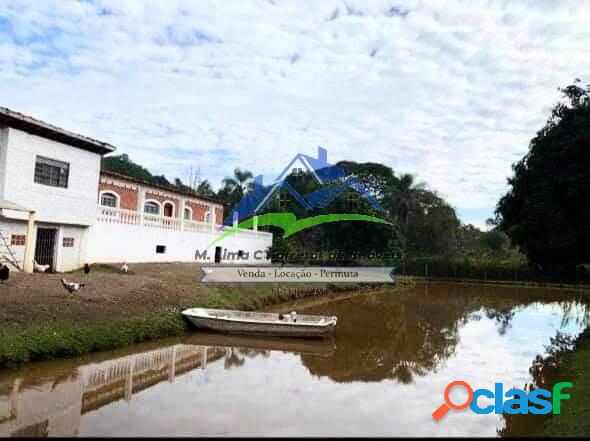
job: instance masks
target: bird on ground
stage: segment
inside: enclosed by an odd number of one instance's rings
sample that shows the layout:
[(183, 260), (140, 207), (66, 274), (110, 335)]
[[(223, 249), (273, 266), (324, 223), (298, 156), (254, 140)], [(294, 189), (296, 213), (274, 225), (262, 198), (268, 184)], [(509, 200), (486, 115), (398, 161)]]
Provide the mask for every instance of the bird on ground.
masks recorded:
[(127, 264), (124, 262), (120, 269), (121, 272), (124, 273), (128, 273), (128, 269), (129, 269)]
[(64, 279), (62, 277), (61, 282), (64, 288), (70, 293), (78, 292), (81, 288), (85, 286), (85, 284), (81, 283), (68, 282)]
[(50, 265), (46, 264), (42, 265), (40, 264), (35, 260), (34, 261), (34, 271), (43, 273), (47, 271), (50, 267)]
[(9, 277), (10, 270), (6, 264), (0, 263), (0, 282), (4, 283), (6, 281), (10, 278)]
[(86, 275), (89, 274), (90, 270), (90, 266), (87, 262), (84, 266), (84, 272)]

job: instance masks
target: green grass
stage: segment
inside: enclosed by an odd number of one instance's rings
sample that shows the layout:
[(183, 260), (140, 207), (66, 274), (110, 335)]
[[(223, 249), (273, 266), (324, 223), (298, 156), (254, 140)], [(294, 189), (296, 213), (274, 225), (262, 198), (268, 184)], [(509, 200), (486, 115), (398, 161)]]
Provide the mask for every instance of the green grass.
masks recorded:
[[(23, 329), (12, 326), (0, 326), (0, 368), (17, 368), (27, 362), (78, 356), (92, 352), (111, 350), (150, 340), (181, 335), (189, 330), (190, 326), (180, 313), (184, 309), (197, 306), (249, 310), (261, 309), (265, 306), (295, 299), (295, 295), (273, 293), (271, 284), (262, 286), (252, 285), (211, 287), (203, 298), (196, 302), (188, 302), (161, 306), (157, 309), (140, 315), (131, 315), (125, 319), (88, 322), (65, 321), (59, 319)], [(357, 285), (327, 285), (328, 292), (341, 292), (364, 288), (364, 284)], [(412, 280), (408, 279), (401, 286), (407, 286)], [(373, 284), (372, 288), (379, 287)]]
[(30, 361), (43, 360), (76, 356), (91, 352), (109, 350), (148, 340), (169, 336), (181, 335), (187, 328), (187, 324), (175, 310), (162, 310), (120, 321), (92, 323), (54, 322), (41, 326), (20, 330), (13, 328), (0, 329), (0, 367), (17, 368), (22, 364)]
[(577, 339), (575, 350), (568, 359), (565, 367), (560, 375), (560, 381), (569, 381), (573, 383), (573, 387), (570, 393), (571, 398), (562, 404), (562, 410), (560, 415), (553, 415), (547, 419), (540, 434), (543, 436), (561, 436), (565, 437), (570, 436), (590, 436), (590, 376), (587, 375), (590, 368), (590, 329)]

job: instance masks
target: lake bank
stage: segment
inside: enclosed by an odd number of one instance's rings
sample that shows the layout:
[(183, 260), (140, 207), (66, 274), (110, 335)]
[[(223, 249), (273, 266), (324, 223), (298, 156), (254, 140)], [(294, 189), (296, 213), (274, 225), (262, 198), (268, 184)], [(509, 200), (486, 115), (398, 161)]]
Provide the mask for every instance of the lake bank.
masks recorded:
[[(95, 266), (87, 276), (79, 272), (67, 274), (14, 274), (9, 282), (0, 286), (0, 367), (17, 367), (29, 361), (71, 357), (93, 352), (110, 350), (158, 338), (182, 335), (191, 328), (179, 313), (185, 308), (198, 306), (250, 310), (254, 310), (298, 298), (293, 291), (278, 291), (275, 284), (207, 285), (197, 283), (200, 275), (195, 264), (146, 264), (130, 265), (130, 274), (120, 274), (115, 266)], [(355, 291), (364, 292), (368, 289), (374, 290), (379, 286), (325, 285), (328, 296), (336, 296)], [(69, 294), (62, 288), (60, 280), (62, 278), (87, 284), (79, 293)], [(400, 278), (398, 287), (408, 283), (412, 278)]]
[[(554, 378), (546, 378), (562, 342), (574, 341), (588, 325), (590, 302), (574, 291), (444, 283), (416, 283), (412, 289), (400, 291), (386, 287), (368, 293), (338, 292), (279, 305), (281, 309), (340, 317), (335, 337), (322, 342), (234, 336), (202, 332), (184, 333), (180, 336), (148, 341), (116, 350), (26, 365), (20, 370), (0, 370), (0, 402), (7, 404), (0, 410), (7, 419), (0, 420), (0, 435), (13, 436), (41, 429), (48, 435), (116, 436), (143, 435), (212, 436), (227, 435), (257, 436), (282, 435), (463, 436), (530, 435), (540, 432), (545, 421), (530, 420), (531, 415), (477, 414), (470, 412), (452, 412), (437, 424), (431, 416), (450, 380), (461, 379), (476, 387), (487, 387), (496, 381), (522, 389), (531, 384), (553, 384)], [(562, 413), (573, 403), (563, 400)], [(573, 398), (578, 380), (574, 379)]]

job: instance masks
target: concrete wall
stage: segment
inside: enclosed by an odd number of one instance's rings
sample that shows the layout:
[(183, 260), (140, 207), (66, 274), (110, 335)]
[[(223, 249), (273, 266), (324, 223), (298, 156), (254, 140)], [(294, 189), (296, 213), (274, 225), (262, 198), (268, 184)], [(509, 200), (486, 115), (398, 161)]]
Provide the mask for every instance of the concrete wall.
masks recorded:
[[(100, 166), (100, 155), (15, 129), (9, 127), (8, 131), (5, 163), (0, 172), (4, 179), (4, 199), (14, 202), (36, 211), (37, 221), (61, 224), (91, 225), (96, 221), (97, 211), (97, 194)], [(68, 188), (61, 188), (34, 183), (35, 164), (37, 155), (69, 163), (69, 173)], [(6, 216), (17, 219), (26, 219), (27, 214), (4, 210)]]
[(7, 153), (8, 131), (8, 127), (0, 127), (0, 199), (4, 199), (4, 192), (6, 176), (6, 163)]
[[(90, 228), (87, 237), (87, 249), (86, 258), (89, 263), (148, 262), (186, 262), (195, 261), (195, 253), (197, 249), (201, 253), (219, 232), (214, 235), (210, 233), (167, 230), (142, 226), (113, 223), (112, 224), (99, 222)], [(266, 250), (273, 243), (270, 235), (259, 233), (258, 237), (241, 235), (228, 237), (216, 245), (222, 247), (230, 252), (237, 252), (241, 250), (249, 253), (249, 260), (239, 260), (239, 263), (255, 263), (262, 264), (267, 262), (253, 259), (253, 253), (257, 250)], [(215, 246), (208, 250), (209, 262), (214, 263)], [(164, 254), (156, 254), (156, 245), (163, 245), (167, 248)]]
[[(54, 228), (57, 230), (55, 252), (54, 256), (55, 270), (59, 272), (70, 271), (82, 267), (86, 261), (86, 236), (88, 231), (87, 227), (50, 224), (51, 223), (36, 223), (33, 233), (33, 253), (35, 249), (38, 228)], [(26, 235), (27, 223), (22, 221), (3, 218), (0, 221), (0, 230), (7, 241), (9, 245), (11, 241), (11, 235)], [(22, 269), (25, 246), (10, 246), (15, 255), (18, 262)], [(63, 247), (63, 237), (74, 239), (74, 247)]]

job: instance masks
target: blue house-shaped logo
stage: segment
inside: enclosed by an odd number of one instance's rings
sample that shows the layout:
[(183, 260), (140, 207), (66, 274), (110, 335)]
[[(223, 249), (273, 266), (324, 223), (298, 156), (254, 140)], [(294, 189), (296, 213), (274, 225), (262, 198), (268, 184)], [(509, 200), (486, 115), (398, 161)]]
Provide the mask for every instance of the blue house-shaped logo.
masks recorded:
[[(224, 225), (229, 226), (235, 222), (239, 223), (242, 220), (261, 213), (279, 191), (287, 191), (307, 210), (325, 207), (348, 188), (354, 189), (363, 197), (370, 202), (373, 207), (379, 211), (384, 210), (375, 199), (367, 190), (354, 176), (348, 176), (340, 167), (327, 163), (327, 150), (319, 146), (317, 158), (299, 153), (288, 164), (272, 185), (263, 186), (263, 175), (254, 178), (254, 191), (243, 197), (224, 221)], [(322, 188), (305, 196), (300, 195), (287, 181), (293, 169), (305, 169)]]

